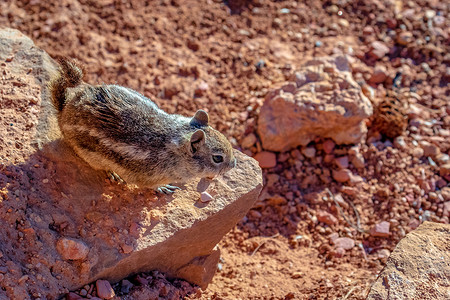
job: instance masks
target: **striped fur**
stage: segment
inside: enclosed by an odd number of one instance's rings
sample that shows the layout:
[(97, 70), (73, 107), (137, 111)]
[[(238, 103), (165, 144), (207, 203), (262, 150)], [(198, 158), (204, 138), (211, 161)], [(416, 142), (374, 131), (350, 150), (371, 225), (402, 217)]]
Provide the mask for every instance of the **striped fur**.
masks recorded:
[[(223, 173), (236, 165), (231, 145), (223, 135), (208, 125), (209, 118), (206, 112), (200, 111), (192, 118), (168, 114), (159, 108), (150, 100), (137, 92), (127, 88), (115, 85), (103, 85), (95, 86), (84, 83), (81, 79), (83, 75), (82, 70), (74, 61), (62, 61), (59, 75), (50, 84), (53, 102), (58, 111), (58, 121), (65, 140), (75, 151), (78, 155), (94, 168), (117, 173), (125, 182), (153, 188), (175, 182), (182, 182), (195, 177), (208, 177)], [(217, 156), (223, 157), (223, 162), (214, 161)]]

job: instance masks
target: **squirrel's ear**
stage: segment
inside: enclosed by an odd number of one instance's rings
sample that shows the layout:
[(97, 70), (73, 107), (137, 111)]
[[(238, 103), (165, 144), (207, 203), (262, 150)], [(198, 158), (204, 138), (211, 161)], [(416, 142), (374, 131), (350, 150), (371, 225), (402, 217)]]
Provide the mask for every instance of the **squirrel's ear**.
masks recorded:
[(192, 154), (196, 153), (199, 149), (205, 142), (205, 138), (206, 138), (204, 130), (198, 129), (191, 135), (190, 140), (190, 149)]
[(203, 110), (198, 110), (190, 122), (190, 125), (195, 126), (207, 126), (209, 122), (209, 117), (207, 112)]

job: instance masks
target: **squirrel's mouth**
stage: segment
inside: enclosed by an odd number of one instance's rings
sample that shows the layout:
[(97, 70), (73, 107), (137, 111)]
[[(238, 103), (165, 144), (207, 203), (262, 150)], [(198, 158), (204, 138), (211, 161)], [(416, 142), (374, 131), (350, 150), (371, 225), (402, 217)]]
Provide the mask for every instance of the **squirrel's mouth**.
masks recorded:
[(227, 165), (219, 171), (219, 175), (222, 175), (235, 167), (236, 167), (237, 162), (235, 158), (233, 158), (229, 163), (228, 165)]
[(235, 167), (236, 167), (237, 162), (236, 158), (232, 157), (234, 158), (230, 161), (229, 165), (229, 169), (231, 169)]

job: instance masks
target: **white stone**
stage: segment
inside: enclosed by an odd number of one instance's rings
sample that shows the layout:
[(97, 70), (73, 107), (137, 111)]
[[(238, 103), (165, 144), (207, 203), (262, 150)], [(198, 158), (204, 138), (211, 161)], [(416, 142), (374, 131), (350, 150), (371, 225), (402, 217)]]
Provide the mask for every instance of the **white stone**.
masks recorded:
[(288, 82), (280, 87), (269, 92), (261, 109), (258, 121), (258, 132), (264, 149), (274, 151), (287, 151), (300, 145), (305, 146), (316, 138), (331, 138), (338, 144), (354, 144), (359, 142), (367, 130), (363, 121), (371, 115), (373, 111), (371, 103), (354, 80), (347, 59), (343, 56), (336, 56), (332, 57), (318, 58), (309, 61), (298, 71), (292, 79), (296, 83)]

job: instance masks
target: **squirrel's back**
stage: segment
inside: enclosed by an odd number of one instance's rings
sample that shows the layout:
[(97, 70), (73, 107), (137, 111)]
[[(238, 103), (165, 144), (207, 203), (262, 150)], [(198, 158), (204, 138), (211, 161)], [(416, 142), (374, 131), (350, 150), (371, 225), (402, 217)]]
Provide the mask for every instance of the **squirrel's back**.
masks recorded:
[(58, 122), (64, 139), (82, 159), (94, 168), (114, 172), (127, 182), (136, 184), (140, 186), (155, 187), (174, 182), (184, 181), (190, 178), (212, 176), (223, 173), (236, 165), (231, 145), (221, 133), (209, 126), (209, 115), (201, 109), (192, 118), (166, 113), (149, 99), (134, 90), (116, 85), (91, 85), (83, 82), (83, 68), (75, 61), (61, 58), (59, 72), (50, 83), (51, 99), (58, 112)]

